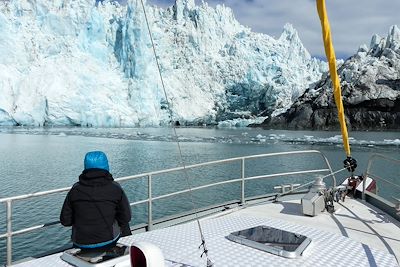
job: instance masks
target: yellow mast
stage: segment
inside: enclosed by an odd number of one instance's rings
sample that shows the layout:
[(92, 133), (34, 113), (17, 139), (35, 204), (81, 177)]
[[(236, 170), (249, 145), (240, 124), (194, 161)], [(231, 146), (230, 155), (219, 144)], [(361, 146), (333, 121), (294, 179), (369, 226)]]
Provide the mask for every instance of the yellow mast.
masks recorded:
[(334, 48), (332, 42), (330, 27), (327, 13), (325, 5), (325, 0), (316, 0), (318, 12), (321, 23), (325, 52), (329, 66), (329, 69), (332, 82), (335, 101), (337, 107), (339, 120), (340, 124), (343, 141), (344, 149), (347, 155), (347, 157), (351, 157), (351, 153), (350, 148), (347, 128), (345, 120), (344, 110), (341, 93), (341, 88), (339, 78), (337, 73), (336, 64), (336, 60)]

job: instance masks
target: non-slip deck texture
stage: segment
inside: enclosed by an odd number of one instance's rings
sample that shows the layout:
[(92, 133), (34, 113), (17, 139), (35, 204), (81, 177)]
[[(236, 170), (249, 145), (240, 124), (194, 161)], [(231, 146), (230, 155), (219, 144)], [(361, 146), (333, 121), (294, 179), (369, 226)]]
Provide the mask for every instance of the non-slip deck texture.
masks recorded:
[[(305, 226), (298, 225), (280, 220), (254, 217), (242, 215), (238, 216), (233, 214), (215, 218), (202, 220), (201, 223), (210, 257), (215, 267), (228, 266), (236, 267), (285, 266), (307, 266), (311, 267), (322, 266), (342, 267), (357, 266), (378, 266), (393, 267), (398, 265), (394, 256), (386, 252), (381, 252), (346, 237)], [(162, 251), (166, 260), (166, 266), (180, 266), (184, 267), (195, 266), (206, 266), (206, 259), (200, 257), (202, 251), (199, 247), (201, 240), (196, 221), (185, 224), (126, 237), (119, 242), (128, 245), (133, 242), (144, 241), (152, 243), (159, 247)], [(259, 225), (270, 226), (301, 234), (309, 237), (313, 240), (310, 245), (305, 251), (302, 257), (294, 259), (288, 259), (242, 245), (231, 241), (226, 238), (232, 232), (253, 227)], [(60, 254), (51, 256), (15, 265), (19, 267), (30, 266), (70, 266), (60, 259)]]

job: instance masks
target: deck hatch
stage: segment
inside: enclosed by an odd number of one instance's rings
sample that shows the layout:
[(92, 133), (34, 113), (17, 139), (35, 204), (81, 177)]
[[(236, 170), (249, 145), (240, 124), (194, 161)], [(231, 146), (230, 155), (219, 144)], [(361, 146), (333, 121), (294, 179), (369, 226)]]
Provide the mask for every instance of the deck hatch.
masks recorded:
[(232, 241), (257, 249), (271, 253), (277, 255), (288, 258), (296, 258), (301, 256), (304, 251), (311, 242), (311, 239), (305, 236), (295, 233), (267, 226), (257, 226), (255, 227), (231, 233), (227, 238)]
[(126, 246), (120, 245), (122, 244), (117, 244), (117, 246), (106, 250), (102, 249), (96, 250), (83, 250), (75, 248), (67, 250), (61, 255), (61, 259), (68, 263), (78, 267), (110, 267), (114, 266), (118, 263), (125, 262), (129, 262), (129, 251)]

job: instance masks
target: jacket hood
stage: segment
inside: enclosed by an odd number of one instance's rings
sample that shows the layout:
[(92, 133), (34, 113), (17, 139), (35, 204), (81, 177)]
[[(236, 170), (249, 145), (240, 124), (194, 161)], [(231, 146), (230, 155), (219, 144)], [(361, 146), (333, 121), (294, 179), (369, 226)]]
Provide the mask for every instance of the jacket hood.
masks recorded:
[(79, 177), (79, 183), (83, 185), (92, 186), (99, 186), (104, 185), (113, 181), (114, 180), (111, 174), (107, 171), (102, 169), (98, 169), (92, 168), (93, 169), (84, 170), (80, 176)]

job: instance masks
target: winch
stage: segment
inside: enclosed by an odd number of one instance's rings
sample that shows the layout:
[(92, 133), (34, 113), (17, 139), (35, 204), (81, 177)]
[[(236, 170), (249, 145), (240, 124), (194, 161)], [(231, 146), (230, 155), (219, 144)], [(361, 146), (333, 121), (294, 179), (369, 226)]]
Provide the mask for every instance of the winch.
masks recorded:
[(321, 177), (317, 177), (314, 183), (307, 194), (301, 199), (302, 211), (304, 215), (313, 216), (315, 216), (321, 213), (325, 210), (325, 204), (324, 193), (326, 190), (326, 186)]

